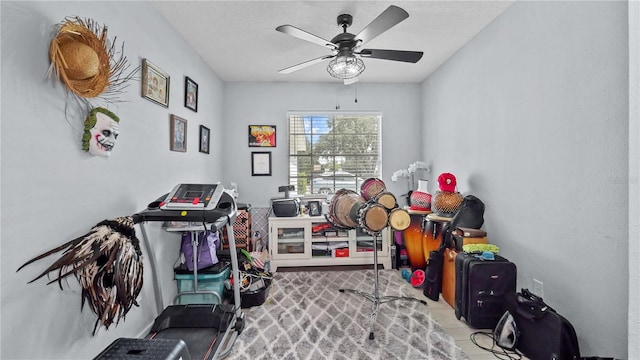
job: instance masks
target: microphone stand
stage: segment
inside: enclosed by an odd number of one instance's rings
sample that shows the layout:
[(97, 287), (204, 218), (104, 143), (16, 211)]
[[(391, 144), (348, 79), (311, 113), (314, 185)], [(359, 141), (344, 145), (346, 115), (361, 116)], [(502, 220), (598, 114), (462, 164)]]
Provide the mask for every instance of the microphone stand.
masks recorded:
[(395, 296), (379, 296), (378, 258), (377, 243), (380, 233), (376, 232), (373, 236), (374, 236), (373, 250), (374, 254), (374, 266), (375, 276), (374, 293), (367, 293), (353, 289), (339, 289), (340, 292), (352, 293), (363, 297), (372, 302), (372, 312), (370, 316), (370, 326), (369, 339), (374, 340), (374, 324), (376, 320), (378, 311), (381, 304), (393, 301), (399, 300), (416, 301), (421, 303), (427, 305), (426, 301), (411, 297)]

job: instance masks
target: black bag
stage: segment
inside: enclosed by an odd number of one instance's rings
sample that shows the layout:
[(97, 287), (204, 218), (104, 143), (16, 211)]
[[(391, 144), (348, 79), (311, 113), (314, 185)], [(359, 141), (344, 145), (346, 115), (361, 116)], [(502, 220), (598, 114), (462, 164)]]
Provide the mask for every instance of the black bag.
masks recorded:
[(442, 275), (444, 256), (444, 248), (442, 247), (438, 250), (430, 251), (428, 262), (425, 272), (425, 278), (423, 294), (431, 300), (438, 301), (442, 286)]
[(520, 293), (511, 293), (506, 295), (506, 302), (507, 310), (513, 315), (519, 334), (517, 339), (516, 348), (528, 358), (546, 360), (546, 359), (575, 360), (581, 359), (577, 337), (575, 330), (570, 322), (545, 303), (542, 298), (533, 294), (527, 289), (522, 289)]
[(456, 250), (461, 251), (462, 249), (462, 244), (456, 244), (452, 235), (452, 232), (458, 227), (465, 227), (477, 229), (480, 229), (484, 222), (484, 215), (485, 205), (480, 199), (473, 195), (466, 195), (463, 200), (458, 210), (452, 218), (444, 230), (443, 241), (447, 247), (455, 248)]

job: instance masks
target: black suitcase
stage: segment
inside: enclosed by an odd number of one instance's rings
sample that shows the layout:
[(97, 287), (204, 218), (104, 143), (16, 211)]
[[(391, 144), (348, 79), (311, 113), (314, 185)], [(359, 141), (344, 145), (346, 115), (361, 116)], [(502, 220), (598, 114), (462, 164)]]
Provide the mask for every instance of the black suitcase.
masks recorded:
[(479, 329), (494, 329), (505, 310), (505, 295), (515, 292), (517, 270), (515, 264), (498, 255), (494, 255), (495, 260), (485, 260), (477, 257), (473, 254), (461, 252), (455, 258), (456, 279), (455, 284), (455, 314), (458, 320), (462, 317), (472, 327)]

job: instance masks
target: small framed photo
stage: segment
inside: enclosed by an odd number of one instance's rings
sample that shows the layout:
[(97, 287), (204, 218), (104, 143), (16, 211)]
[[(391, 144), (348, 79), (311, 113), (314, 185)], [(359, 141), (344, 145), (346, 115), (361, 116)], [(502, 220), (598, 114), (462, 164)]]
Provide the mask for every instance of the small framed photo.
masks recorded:
[(251, 152), (252, 162), (252, 167), (251, 165), (252, 176), (271, 176), (271, 152)]
[(142, 64), (141, 96), (145, 98), (165, 107), (169, 107), (169, 99), (170, 79), (169, 75), (164, 72), (159, 68), (151, 63), (147, 59), (143, 59)]
[(198, 84), (189, 77), (185, 77), (185, 93), (184, 106), (196, 112), (197, 112), (198, 98)]
[(199, 131), (200, 146), (199, 151), (203, 153), (209, 154), (210, 134), (210, 129), (202, 125), (200, 125), (200, 133)]
[(249, 147), (276, 147), (276, 125), (249, 125)]
[(180, 152), (186, 152), (187, 148), (187, 120), (172, 114), (170, 117), (170, 150)]
[(322, 211), (321, 210), (321, 206), (319, 201), (309, 201), (308, 204), (309, 212), (309, 216), (320, 216)]

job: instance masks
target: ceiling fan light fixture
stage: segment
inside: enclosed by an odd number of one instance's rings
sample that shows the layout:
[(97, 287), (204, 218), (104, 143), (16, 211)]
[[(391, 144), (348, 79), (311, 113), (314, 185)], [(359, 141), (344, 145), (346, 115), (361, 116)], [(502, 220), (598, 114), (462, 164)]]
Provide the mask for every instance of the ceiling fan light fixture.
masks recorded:
[(365, 67), (364, 62), (359, 58), (353, 55), (340, 55), (333, 58), (329, 63), (327, 67), (327, 70), (331, 76), (341, 80), (354, 78), (360, 75), (364, 71)]
[(290, 25), (280, 25), (275, 30), (321, 46), (330, 48), (332, 55), (323, 56), (279, 70), (278, 73), (288, 74), (318, 63), (327, 59), (331, 59), (327, 67), (327, 71), (333, 77), (344, 81), (345, 85), (357, 81), (358, 77), (364, 70), (365, 66), (362, 57), (411, 63), (415, 63), (421, 59), (423, 52), (419, 51), (390, 50), (386, 49), (359, 49), (365, 44), (405, 20), (409, 15), (406, 11), (396, 5), (391, 5), (356, 35), (347, 32), (347, 28), (351, 25), (353, 18), (350, 14), (342, 14), (337, 17), (337, 24), (343, 28), (343, 32), (328, 40)]

